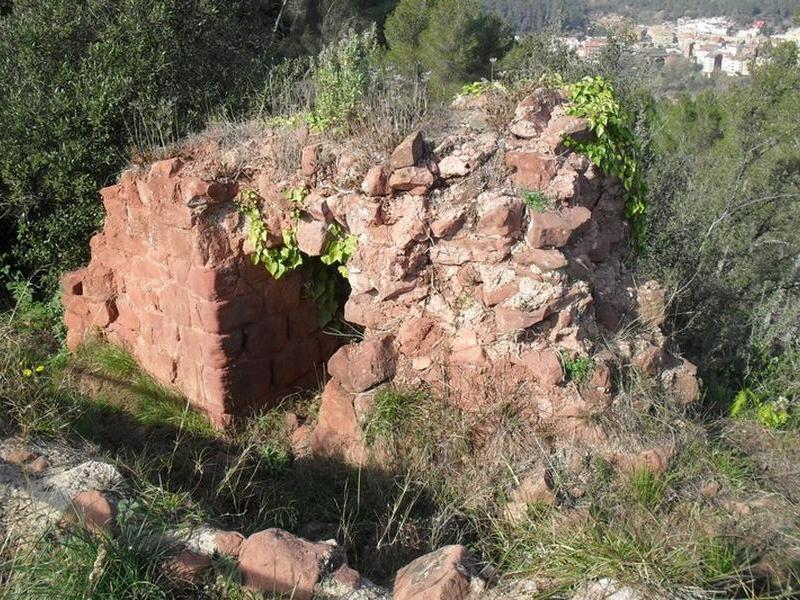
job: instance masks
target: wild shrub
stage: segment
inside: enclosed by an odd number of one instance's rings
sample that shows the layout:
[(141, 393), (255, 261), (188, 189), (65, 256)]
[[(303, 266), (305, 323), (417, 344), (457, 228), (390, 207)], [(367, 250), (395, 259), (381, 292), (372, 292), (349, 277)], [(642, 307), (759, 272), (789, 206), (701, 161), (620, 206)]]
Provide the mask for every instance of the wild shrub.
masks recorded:
[(794, 116), (800, 112), (800, 74), (796, 48), (774, 47), (772, 60), (754, 68), (752, 82), (737, 82), (724, 91), (657, 103), (653, 117), (647, 178), (651, 192), (648, 199), (647, 253), (637, 262), (641, 277), (656, 277), (673, 291), (670, 318), (683, 354), (700, 365), (709, 396), (727, 409), (738, 390), (753, 386), (742, 379), (758, 365), (765, 348), (768, 356), (781, 356), (797, 337), (800, 320), (799, 272), (796, 259), (800, 252), (800, 232), (796, 225), (800, 216), (800, 151), (794, 142), (800, 135), (800, 124)]
[(209, 111), (225, 104), (235, 111), (245, 106), (244, 94), (268, 67), (270, 37), (262, 35), (271, 10), (256, 0), (185, 2), (178, 0), (99, 0), (91, 2), (16, 0), (11, 14), (0, 19), (0, 115), (0, 231), (5, 233), (0, 242), (0, 253), (8, 251), (19, 269), (52, 289), (60, 272), (86, 260), (89, 236), (101, 223), (102, 209), (97, 189), (112, 182), (134, 148), (140, 151), (170, 142), (203, 123)]
[(320, 132), (329, 129), (342, 130), (359, 112), (360, 104), (372, 81), (370, 67), (375, 58), (377, 50), (377, 40), (375, 30), (371, 28), (359, 34), (352, 30), (338, 41), (323, 49), (316, 62), (313, 74), (315, 89), (314, 107), (311, 117), (311, 125)]

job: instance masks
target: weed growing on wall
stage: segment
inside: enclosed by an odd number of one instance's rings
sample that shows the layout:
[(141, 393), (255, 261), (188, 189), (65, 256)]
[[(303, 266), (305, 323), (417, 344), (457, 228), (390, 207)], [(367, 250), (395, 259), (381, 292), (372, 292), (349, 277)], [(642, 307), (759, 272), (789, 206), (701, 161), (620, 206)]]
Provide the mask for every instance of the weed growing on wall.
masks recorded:
[[(257, 193), (251, 190), (243, 190), (237, 202), (240, 212), (247, 217), (249, 230), (249, 240), (253, 248), (252, 260), (255, 265), (262, 264), (273, 278), (279, 279), (305, 265), (307, 272), (306, 283), (303, 289), (306, 297), (314, 300), (317, 306), (320, 325), (324, 326), (334, 319), (339, 310), (342, 284), (348, 277), (347, 263), (357, 248), (357, 238), (351, 234), (346, 234), (338, 224), (334, 223), (330, 226), (330, 240), (323, 254), (318, 257), (311, 257), (301, 252), (298, 246), (294, 227), (282, 231), (283, 244), (277, 247), (266, 247), (268, 233), (261, 214), (261, 201)], [(307, 193), (304, 188), (287, 191), (287, 198), (293, 202), (292, 219), (296, 222)]]
[(535, 212), (543, 212), (547, 206), (547, 200), (540, 192), (532, 191), (526, 191), (523, 196), (523, 200), (530, 211)]
[(559, 355), (566, 377), (567, 381), (571, 381), (580, 384), (587, 381), (594, 367), (594, 360), (590, 357), (580, 357), (572, 358), (562, 351)]
[(567, 107), (567, 114), (587, 118), (595, 138), (590, 141), (567, 140), (567, 146), (586, 155), (604, 173), (615, 177), (620, 181), (627, 193), (626, 213), (630, 223), (635, 246), (641, 250), (644, 239), (644, 234), (647, 188), (639, 161), (640, 150), (634, 134), (632, 115), (622, 107), (610, 82), (601, 77), (587, 77), (569, 86), (570, 101)]

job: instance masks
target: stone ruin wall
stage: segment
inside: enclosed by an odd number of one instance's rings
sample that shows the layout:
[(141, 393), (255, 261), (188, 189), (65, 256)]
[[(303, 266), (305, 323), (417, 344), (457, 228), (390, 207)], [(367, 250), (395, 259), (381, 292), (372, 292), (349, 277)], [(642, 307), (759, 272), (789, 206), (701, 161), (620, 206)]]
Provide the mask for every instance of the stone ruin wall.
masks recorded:
[(107, 216), (102, 231), (91, 239), (91, 262), (84, 268), (66, 275), (62, 280), (69, 348), (74, 350), (88, 337), (100, 335), (130, 351), (142, 367), (163, 384), (174, 386), (218, 425), (227, 425), (233, 416), (275, 401), (296, 390), (318, 386), (324, 377), (324, 363), (339, 345), (338, 340), (321, 332), (314, 303), (302, 297), (302, 275), (298, 272), (276, 282), (263, 267), (255, 267), (245, 253), (245, 224), (233, 201), (238, 192), (237, 183), (208, 181), (194, 174), (177, 158), (157, 162), (145, 171), (131, 170), (124, 172), (119, 183), (101, 190)]
[[(635, 287), (623, 265), (628, 238), (623, 189), (563, 143), (567, 137), (589, 137), (587, 121), (565, 114), (563, 92), (541, 88), (522, 101), (508, 126), (497, 132), (478, 98), (455, 108), (451, 120), (434, 141), (415, 131), (391, 155), (367, 165), (347, 144), (307, 138), (298, 174), (280, 183), (271, 168), (249, 171), (234, 181), (205, 180), (202, 166), (174, 159), (155, 163), (147, 173), (125, 172), (119, 184), (102, 191), (108, 217), (103, 231), (93, 239), (91, 265), (64, 278), (70, 347), (74, 347), (93, 329), (131, 350), (147, 371), (174, 385), (221, 424), (252, 407), (271, 403), (294, 388), (320, 384), (324, 360), (331, 378), (325, 388), (315, 431), (299, 431), (317, 454), (363, 459), (360, 426), (376, 388), (391, 380), (428, 385), (465, 410), (479, 410), (489, 402), (510, 401), (533, 422), (548, 421), (567, 432), (590, 440), (604, 435), (585, 418), (603, 411), (612, 400), (620, 357), (690, 403), (699, 395), (694, 366), (670, 354), (660, 329), (664, 313), (664, 291), (654, 282)], [(280, 245), (282, 228), (296, 226), (298, 246), (311, 257), (324, 253), (334, 223), (358, 238), (358, 249), (348, 264), (351, 293), (345, 305), (345, 321), (364, 328), (363, 341), (343, 346), (317, 328), (314, 304), (302, 297), (300, 272), (276, 281), (249, 261), (245, 222), (232, 202), (240, 186), (257, 191), (264, 201), (264, 219), (270, 233), (269, 245)], [(593, 356), (595, 365), (590, 381), (580, 385), (566, 383), (562, 357)], [(280, 192), (300, 186), (310, 190), (296, 224), (291, 219), (292, 206)], [(613, 354), (603, 341), (634, 321), (637, 333), (616, 340)], [(526, 207), (524, 192), (539, 192), (546, 201), (542, 207)]]

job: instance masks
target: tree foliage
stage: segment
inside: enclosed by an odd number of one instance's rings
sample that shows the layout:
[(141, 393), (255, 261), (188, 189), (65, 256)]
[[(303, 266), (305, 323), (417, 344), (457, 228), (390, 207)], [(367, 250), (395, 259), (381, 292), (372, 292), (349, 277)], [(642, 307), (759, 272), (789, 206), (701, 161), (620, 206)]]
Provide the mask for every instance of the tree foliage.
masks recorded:
[(485, 11), (480, 0), (401, 0), (392, 15), (387, 19), (385, 35), (390, 47), (390, 58), (400, 66), (409, 69), (418, 67), (430, 73), (436, 86), (448, 86), (489, 76), (492, 69), (491, 59), (499, 59), (510, 49), (512, 42), (511, 30), (497, 15)]
[(0, 19), (0, 176), (0, 218), (6, 234), (0, 252), (10, 252), (18, 266), (29, 273), (47, 269), (51, 283), (62, 269), (74, 267), (86, 258), (88, 237), (102, 217), (97, 188), (112, 183), (119, 169), (129, 160), (130, 148), (163, 144), (203, 123), (208, 112), (216, 107), (242, 108), (244, 93), (268, 66), (272, 40), (262, 32), (275, 15), (257, 0), (243, 0), (238, 2), (165, 0), (93, 0), (88, 2), (17, 0), (10, 15)]
[(800, 149), (796, 143), (800, 136), (800, 69), (795, 45), (783, 45), (773, 50), (772, 61), (755, 69), (752, 84), (733, 85), (727, 91), (660, 103), (652, 130), (652, 158), (649, 176), (651, 190), (648, 238), (650, 253), (643, 267), (675, 290), (674, 319), (684, 350), (721, 381), (739, 379), (754, 351), (779, 354), (797, 334), (800, 321), (800, 235)]

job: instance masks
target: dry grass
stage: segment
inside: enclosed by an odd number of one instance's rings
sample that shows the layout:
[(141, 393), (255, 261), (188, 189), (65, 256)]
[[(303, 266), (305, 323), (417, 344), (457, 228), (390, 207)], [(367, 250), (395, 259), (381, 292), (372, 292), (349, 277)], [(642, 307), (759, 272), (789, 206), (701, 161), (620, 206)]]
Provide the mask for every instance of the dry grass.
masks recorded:
[[(128, 356), (110, 347), (85, 348), (67, 372), (55, 362), (37, 377), (26, 377), (19, 372), (19, 362), (42, 360), (52, 349), (9, 323), (0, 332), (6, 359), (0, 382), (6, 427), (30, 436), (83, 436), (109, 455), (127, 475), (147, 517), (166, 527), (186, 527), (204, 522), (249, 533), (274, 525), (316, 539), (336, 538), (346, 549), (352, 563), (366, 576), (388, 583), (396, 570), (418, 555), (447, 543), (466, 543), (506, 581), (533, 579), (543, 595), (566, 594), (587, 580), (608, 576), (653, 594), (682, 590), (733, 597), (789, 597), (789, 585), (797, 585), (798, 544), (797, 461), (800, 444), (796, 433), (774, 433), (746, 421), (705, 422), (658, 392), (646, 378), (626, 375), (611, 409), (599, 418), (612, 440), (607, 446), (565, 444), (547, 427), (533, 427), (512, 403), (498, 396), (479, 414), (463, 413), (420, 389), (389, 388), (382, 393), (367, 423), (373, 460), (363, 468), (294, 455), (289, 440), (287, 411), (313, 422), (318, 398), (294, 398), (245, 422), (238, 430), (221, 433), (203, 425), (171, 392), (151, 386)], [(504, 515), (506, 499), (521, 479), (539, 464), (552, 475), (556, 502), (552, 505), (533, 505), (522, 523), (510, 523)], [(656, 445), (675, 448), (667, 472), (618, 472), (606, 458), (613, 451), (633, 452)], [(64, 564), (64, 578), (79, 581), (91, 553), (49, 547), (41, 556)], [(90, 398), (77, 392), (69, 372), (106, 381)], [(14, 558), (5, 570), (35, 573), (44, 565)], [(147, 582), (153, 572), (148, 565), (129, 571)], [(66, 548), (87, 543), (68, 539)]]

